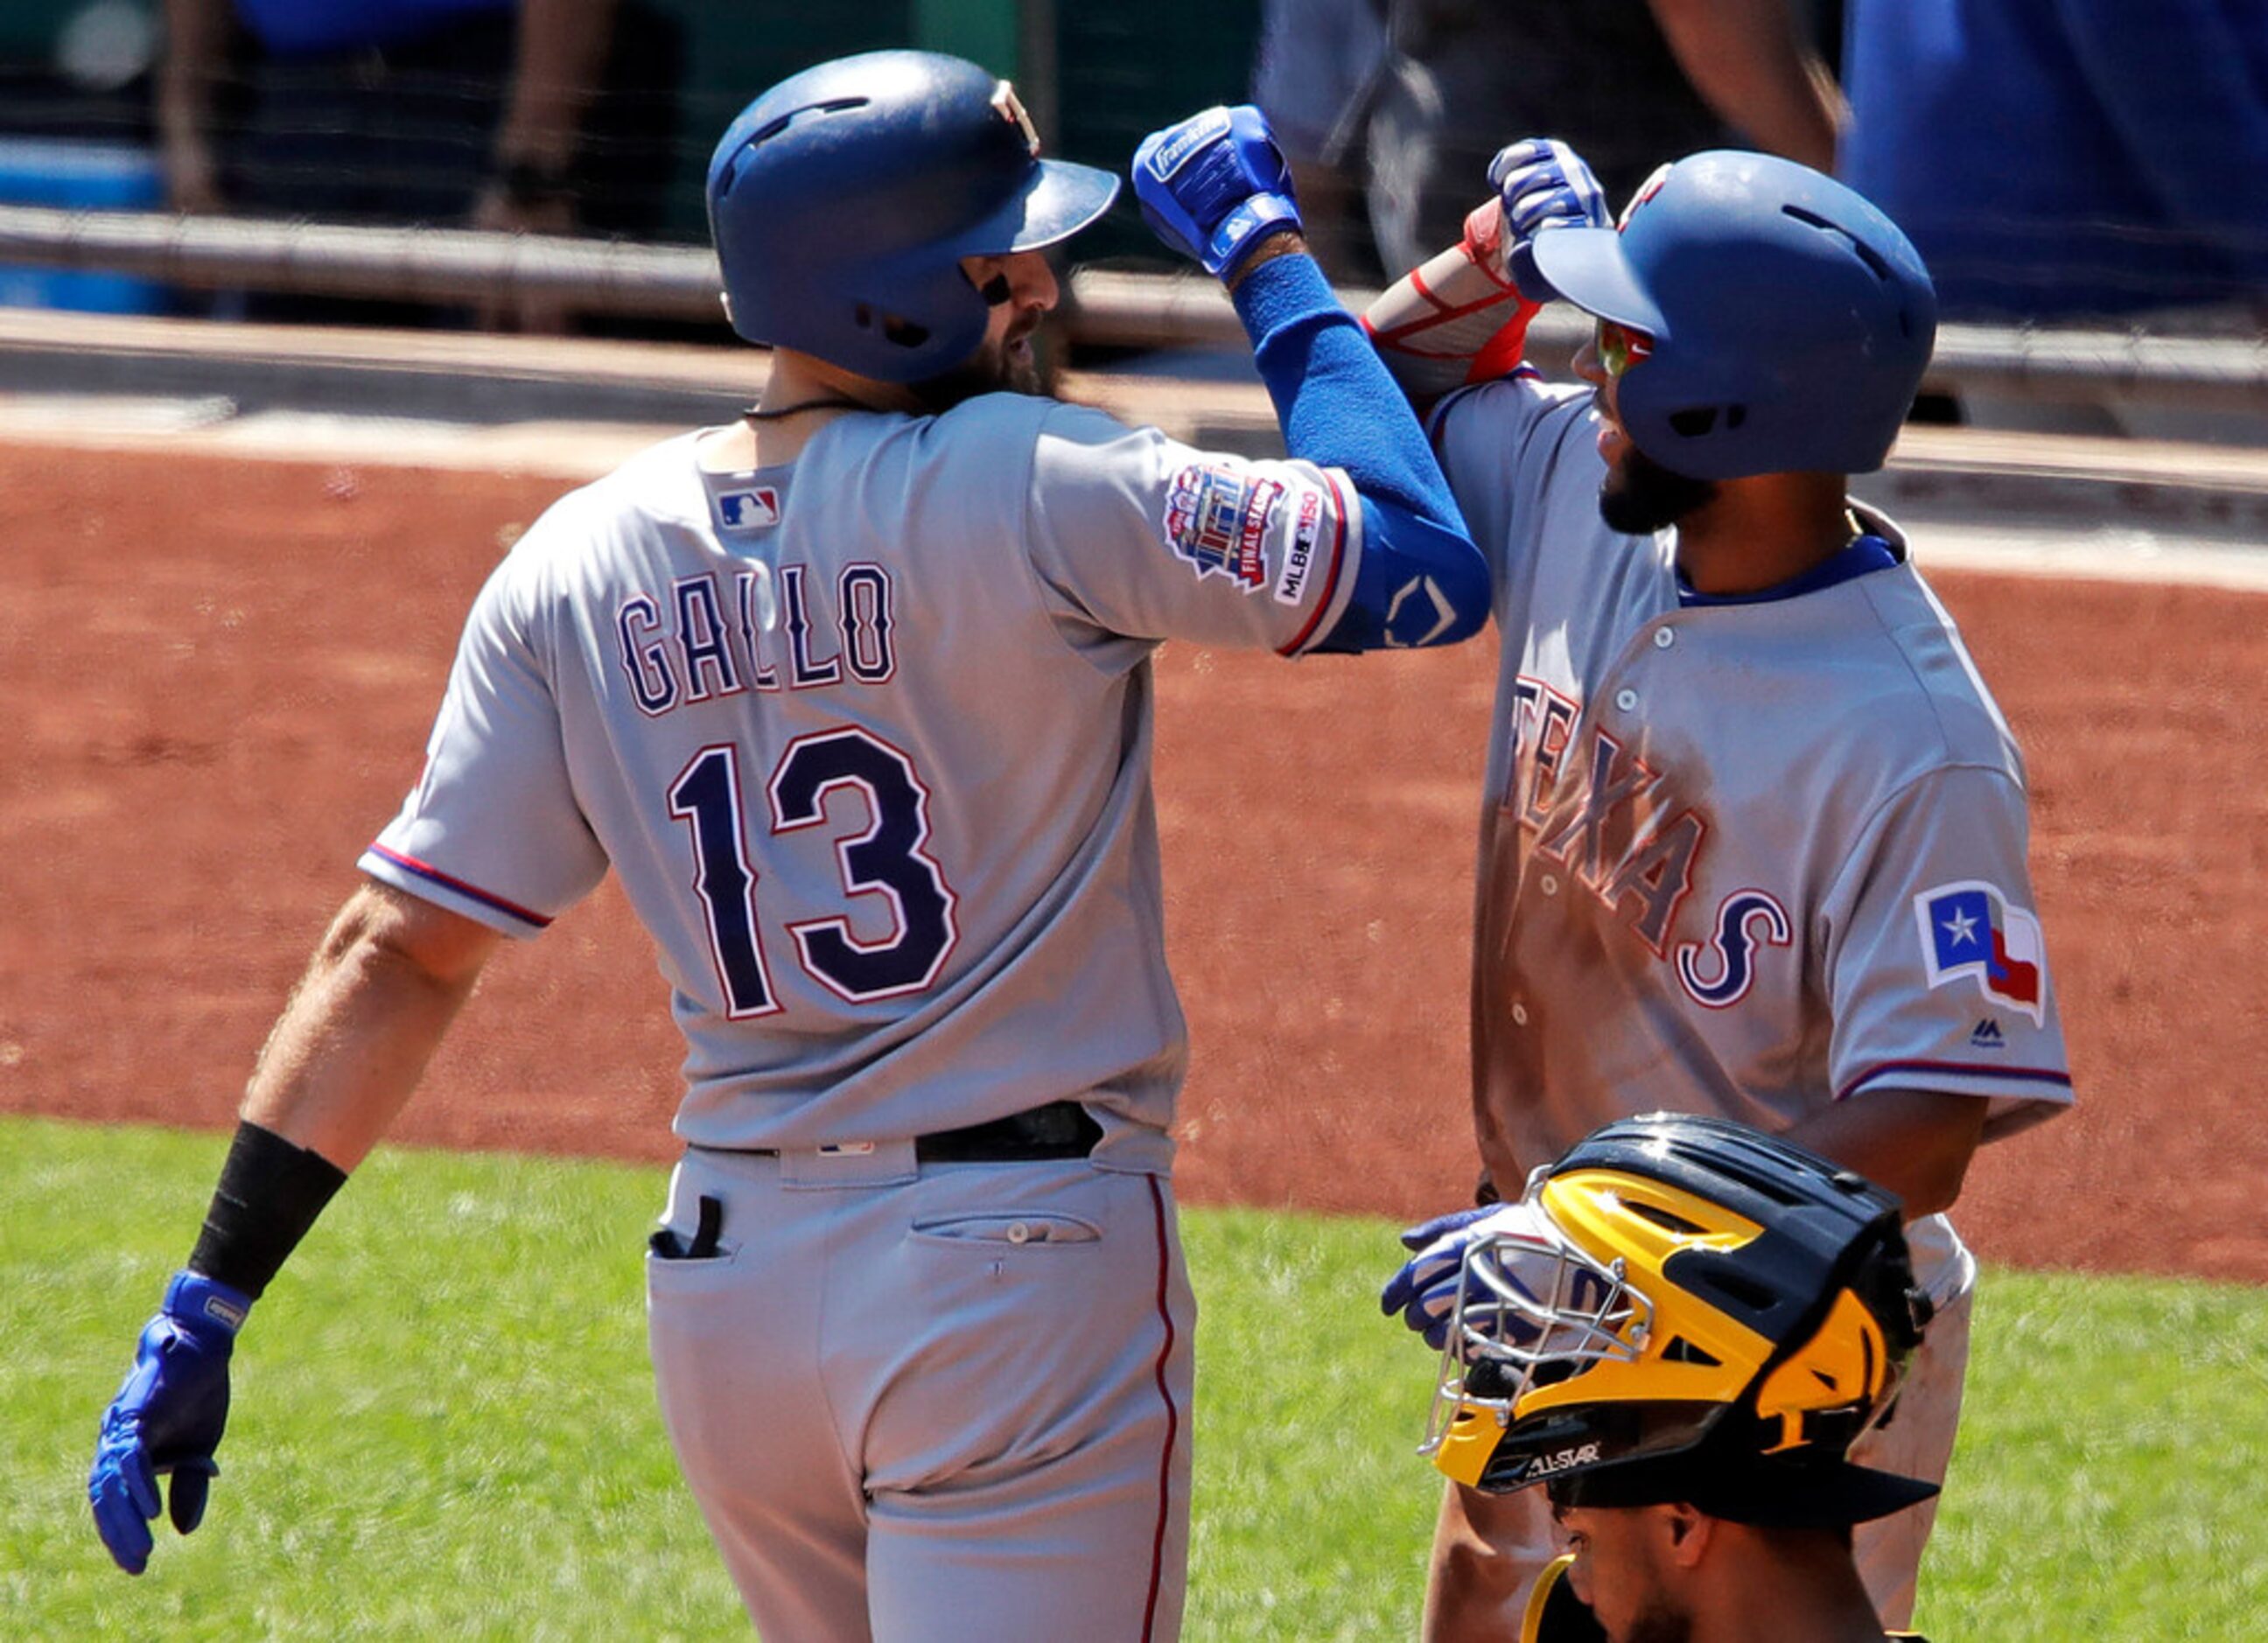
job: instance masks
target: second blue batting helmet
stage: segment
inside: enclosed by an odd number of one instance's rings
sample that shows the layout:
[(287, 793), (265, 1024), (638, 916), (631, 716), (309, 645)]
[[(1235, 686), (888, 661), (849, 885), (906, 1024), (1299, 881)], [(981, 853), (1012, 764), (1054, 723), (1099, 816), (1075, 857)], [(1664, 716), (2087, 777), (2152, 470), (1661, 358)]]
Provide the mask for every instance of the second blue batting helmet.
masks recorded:
[(1646, 334), (1653, 346), (1618, 379), (1616, 403), (1631, 439), (1657, 464), (1694, 479), (1718, 480), (1780, 471), (1867, 472), (1881, 468), (1911, 407), (1933, 349), (1936, 320), (1935, 291), (1917, 251), (1891, 220), (1842, 183), (1793, 161), (1751, 152), (1714, 150), (1666, 166), (1632, 200), (1617, 228), (1562, 228), (1535, 236), (1535, 266), (1557, 295), (1586, 311)]
[(801, 71), (757, 97), (730, 126), (713, 154), (707, 176), (706, 204), (733, 328), (748, 341), (798, 350), (873, 379), (905, 382), (937, 375), (963, 362), (984, 337), (988, 306), (958, 266), (963, 256), (1039, 248), (1066, 238), (1108, 210), (1119, 187), (1110, 172), (1039, 157), (1039, 138), (1009, 85), (962, 58), (894, 49), (844, 57)]

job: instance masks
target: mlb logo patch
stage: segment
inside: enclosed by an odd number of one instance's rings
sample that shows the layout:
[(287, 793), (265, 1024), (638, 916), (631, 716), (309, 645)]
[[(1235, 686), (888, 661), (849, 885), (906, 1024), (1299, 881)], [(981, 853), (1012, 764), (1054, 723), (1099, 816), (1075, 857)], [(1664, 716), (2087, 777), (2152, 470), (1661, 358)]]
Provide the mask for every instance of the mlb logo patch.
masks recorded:
[(718, 491), (714, 501), (719, 528), (733, 530), (751, 530), (777, 526), (781, 516), (780, 501), (776, 487), (765, 486)]
[(1267, 583), (1265, 534), (1285, 487), (1281, 483), (1223, 465), (1194, 463), (1179, 470), (1167, 489), (1163, 522), (1164, 539), (1177, 556), (1196, 566), (1200, 581), (1211, 575), (1226, 577), (1248, 593)]
[(2034, 913), (2007, 902), (1996, 887), (1982, 881), (1961, 881), (1926, 891), (1913, 898), (1929, 984), (1932, 989), (1972, 976), (1987, 998), (2024, 1013), (2036, 1026), (2043, 1021), (2047, 983), (2041, 927)]

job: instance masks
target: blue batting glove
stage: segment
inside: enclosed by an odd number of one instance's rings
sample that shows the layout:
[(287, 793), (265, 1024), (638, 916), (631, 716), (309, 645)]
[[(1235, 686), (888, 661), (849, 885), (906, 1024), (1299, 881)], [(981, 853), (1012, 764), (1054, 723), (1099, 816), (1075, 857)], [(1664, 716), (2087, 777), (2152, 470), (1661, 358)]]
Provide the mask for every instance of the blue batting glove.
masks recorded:
[(228, 1359), (252, 1301), (239, 1290), (187, 1270), (172, 1278), (159, 1310), (141, 1332), (133, 1366), (104, 1418), (87, 1489), (98, 1529), (119, 1567), (136, 1575), (145, 1569), (153, 1544), (149, 1524), (160, 1512), (158, 1477), (171, 1475), (169, 1514), (176, 1530), (187, 1535), (202, 1521), (211, 1477), (218, 1474), (213, 1455), (225, 1429), (229, 1401)]
[(1491, 185), (1497, 189), (1508, 232), (1506, 256), (1509, 274), (1523, 297), (1536, 302), (1549, 301), (1557, 295), (1539, 276), (1534, 263), (1533, 241), (1537, 234), (1561, 227), (1613, 227), (1614, 217), (1600, 184), (1585, 161), (1568, 145), (1555, 139), (1528, 138), (1506, 146), (1491, 159), (1487, 174)]
[(1145, 220), (1162, 241), (1201, 263), (1210, 273), (1226, 281), (1269, 233), (1301, 226), (1287, 165), (1264, 118), (1256, 107), (1213, 107), (1145, 137), (1136, 151), (1131, 175)]
[(1398, 1312), (1408, 1328), (1422, 1335), (1429, 1345), (1440, 1349), (1454, 1311), (1465, 1248), (1475, 1235), (1473, 1228), (1505, 1206), (1492, 1205), (1464, 1209), (1430, 1219), (1401, 1233), (1401, 1242), (1413, 1256), (1386, 1285), (1381, 1294), (1381, 1311), (1389, 1317)]

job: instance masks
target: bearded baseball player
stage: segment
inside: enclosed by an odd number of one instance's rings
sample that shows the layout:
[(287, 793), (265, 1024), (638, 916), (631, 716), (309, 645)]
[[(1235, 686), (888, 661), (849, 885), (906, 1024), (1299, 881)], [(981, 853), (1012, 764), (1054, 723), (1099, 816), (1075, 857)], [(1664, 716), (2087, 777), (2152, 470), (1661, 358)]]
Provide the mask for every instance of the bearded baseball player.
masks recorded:
[(821, 64), (758, 96), (724, 135), (707, 176), (711, 219), (733, 326), (776, 352), (761, 402), (737, 422), (668, 441), (554, 506), (498, 566), (473, 608), (416, 787), (359, 862), (364, 873), (261, 1056), (202, 1235), (149, 1326), (102, 1432), (89, 1488), (99, 1529), (122, 1567), (144, 1567), (166, 1475), (175, 1527), (197, 1526), (224, 1428), (232, 1344), (284, 1258), (396, 1113), (499, 940), (535, 935), (613, 870), (653, 939), (688, 1049), (679, 1162), (647, 1263), (651, 1344), (662, 1412), (681, 1465), (754, 1623), (772, 1643), (1173, 1638), (1183, 1602), (1193, 1314), (1167, 1177), (1186, 1034), (1165, 961), (1151, 757), (1152, 656), (1165, 637), (1301, 653), (1461, 639), (1485, 622), (1488, 579), (1408, 405), (1305, 252), (1282, 160), (1253, 110), (1211, 110), (1145, 143), (1136, 181), (1152, 224), (1228, 284), (1282, 411), (1288, 460), (1213, 454), (1037, 394), (1032, 336), (1059, 294), (1043, 249), (1095, 219), (1117, 192), (1112, 174), (1040, 158), (1038, 139), (1008, 84), (958, 58), (889, 51)]
[[(1383, 357), (1421, 404), (1454, 495), (1491, 567), (1501, 658), (1480, 838), (1472, 1022), (1475, 1111), (1485, 1195), (1517, 1196), (1526, 1175), (1604, 1120), (1655, 1108), (1724, 1115), (1788, 1137), (1881, 1183), (1903, 1199), (1917, 1265), (1939, 1315), (1894, 1420), (1861, 1445), (1862, 1460), (1941, 1480), (1957, 1420), (1975, 1264), (1946, 1219), (1976, 1146), (2059, 1111), (2073, 1091), (2029, 870), (2025, 777), (2017, 743), (1893, 522), (1847, 497), (1846, 475), (1881, 467), (1916, 391), (1934, 341), (1933, 287), (1904, 235), (1856, 194), (1803, 166), (1750, 152), (1703, 152), (1663, 168), (1613, 222), (1586, 166), (1562, 144), (1536, 140), (1501, 151), (1463, 240), (1385, 292), (1366, 316)], [(1509, 1634), (1554, 1536), (1533, 1496), (1490, 1497), (1461, 1486), (1448, 1492), (1435, 1542), (1425, 1636), (1453, 1643)], [(1457, 1290), (1458, 1253), (1487, 1212), (1476, 1208), (1418, 1227), (1385, 1306), (1437, 1341)], [(1885, 1620), (1904, 1625), (1933, 1507), (1922, 1504), (1859, 1529), (1859, 1561)], [(1573, 387), (1550, 387), (1520, 362), (1528, 317), (1555, 297), (1596, 319)]]

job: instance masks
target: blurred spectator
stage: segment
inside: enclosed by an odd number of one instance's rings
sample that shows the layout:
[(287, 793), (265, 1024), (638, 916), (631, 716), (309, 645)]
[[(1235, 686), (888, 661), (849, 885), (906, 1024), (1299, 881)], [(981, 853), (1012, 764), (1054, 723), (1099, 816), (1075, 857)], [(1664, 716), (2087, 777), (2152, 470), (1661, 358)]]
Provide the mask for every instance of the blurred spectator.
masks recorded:
[(1367, 127), (1370, 220), (1388, 269), (1398, 273), (1458, 237), (1464, 213), (1484, 195), (1487, 160), (1506, 140), (1529, 134), (1562, 137), (1586, 156), (1617, 210), (1665, 158), (1727, 144), (1762, 148), (1825, 170), (1832, 167), (1843, 105), (1831, 75), (1809, 40), (1809, 8), (1796, 0), (1545, 0), (1513, 8), (1476, 0), (1388, 0), (1388, 43), (1370, 102)]
[[(1843, 174), (1904, 225), (1930, 267), (1947, 319), (1996, 321), (2097, 322), (2257, 336), (2268, 323), (2268, 11), (2250, 0), (1848, 0), (1845, 64), (1853, 107)], [(2268, 436), (2268, 419), (2161, 411), (2110, 401), (2093, 406), (1999, 402), (1970, 397), (1964, 416), (2000, 426), (2257, 441)]]
[(1360, 128), (1387, 46), (1385, 0), (1263, 0), (1261, 32), (1252, 78), (1252, 99), (1264, 113), (1290, 166), (1310, 251), (1335, 282), (1374, 281), (1381, 273), (1363, 210)]
[[(591, 118), (612, 65), (620, 79), (614, 0), (166, 0), (167, 48), (157, 77), (157, 126), (171, 201), (176, 209), (379, 224), (453, 225), (532, 232), (568, 232), (583, 224)], [(245, 306), (256, 317), (415, 321), (433, 316), (412, 306), (254, 296)], [(563, 329), (565, 315), (549, 304), (482, 314), (483, 320), (526, 329)], [(620, 33), (649, 52), (657, 34), (644, 17)], [(644, 67), (648, 85), (676, 70), (673, 61)]]

